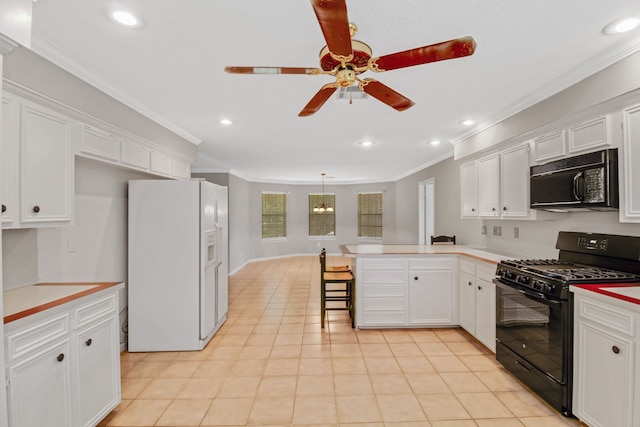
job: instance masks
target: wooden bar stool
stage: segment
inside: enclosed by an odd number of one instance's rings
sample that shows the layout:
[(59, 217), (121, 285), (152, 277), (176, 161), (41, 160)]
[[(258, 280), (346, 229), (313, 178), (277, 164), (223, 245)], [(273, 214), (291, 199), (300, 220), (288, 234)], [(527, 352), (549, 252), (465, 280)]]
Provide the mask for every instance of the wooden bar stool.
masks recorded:
[[(348, 310), (351, 319), (352, 329), (355, 325), (354, 299), (355, 281), (351, 271), (326, 271), (326, 252), (322, 251), (319, 256), (321, 267), (321, 327), (324, 328), (326, 312), (328, 310)], [(327, 307), (327, 302), (345, 302), (344, 307)]]
[[(351, 272), (351, 268), (349, 265), (331, 266), (326, 266), (326, 261), (325, 264), (325, 271), (330, 272)], [(326, 260), (326, 248), (323, 248), (320, 254), (325, 256), (325, 262)]]

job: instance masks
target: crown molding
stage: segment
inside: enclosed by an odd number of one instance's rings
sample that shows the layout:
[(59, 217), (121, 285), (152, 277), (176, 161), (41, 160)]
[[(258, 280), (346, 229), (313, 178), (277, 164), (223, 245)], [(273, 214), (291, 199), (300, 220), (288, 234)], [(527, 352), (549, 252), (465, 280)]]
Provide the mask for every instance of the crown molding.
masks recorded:
[(195, 145), (199, 145), (202, 140), (194, 136), (174, 123), (165, 118), (143, 103), (123, 93), (101, 78), (90, 71), (78, 61), (71, 58), (62, 52), (62, 50), (41, 36), (37, 32), (33, 32), (32, 37), (32, 50), (39, 55), (68, 72), (103, 92), (170, 131)]
[(630, 38), (614, 50), (608, 50), (585, 61), (563, 74), (545, 84), (529, 94), (521, 98), (509, 106), (501, 110), (477, 126), (451, 139), (451, 144), (456, 145), (521, 112), (570, 87), (633, 54), (640, 51), (640, 36)]
[(9, 53), (13, 50), (18, 47), (18, 44), (9, 38), (0, 33), (0, 55), (5, 55)]

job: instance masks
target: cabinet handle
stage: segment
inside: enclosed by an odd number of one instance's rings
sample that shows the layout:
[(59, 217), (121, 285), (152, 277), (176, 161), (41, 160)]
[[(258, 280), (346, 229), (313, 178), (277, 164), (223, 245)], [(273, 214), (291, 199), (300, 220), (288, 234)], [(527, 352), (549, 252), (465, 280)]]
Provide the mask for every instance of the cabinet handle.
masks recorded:
[(91, 338), (89, 339), (85, 342), (86, 346), (91, 346), (92, 342), (92, 339)]
[(612, 350), (615, 354), (619, 354), (620, 352), (620, 351), (619, 347), (614, 345), (613, 347), (612, 345)]
[(468, 283), (468, 286), (472, 286), (472, 282), (470, 280)]
[(482, 287), (480, 286), (478, 286), (478, 290), (482, 290)]
[(414, 279), (415, 281), (419, 280), (418, 276), (415, 276)]
[(32, 210), (34, 211), (32, 212), (38, 213), (40, 210), (39, 206), (35, 205), (37, 206), (34, 206)]
[(3, 203), (2, 205), (1, 210), (2, 213), (6, 212), (6, 207)]
[(474, 212), (475, 212), (475, 208), (472, 208), (471, 211)]
[(495, 206), (494, 208), (493, 206), (492, 211), (495, 212), (496, 210)]
[(507, 211), (507, 207), (505, 205), (503, 208), (503, 211)]
[(63, 356), (65, 355), (61, 353), (61, 355), (60, 353), (57, 357), (57, 361), (59, 362), (62, 362), (63, 361), (65, 356)]

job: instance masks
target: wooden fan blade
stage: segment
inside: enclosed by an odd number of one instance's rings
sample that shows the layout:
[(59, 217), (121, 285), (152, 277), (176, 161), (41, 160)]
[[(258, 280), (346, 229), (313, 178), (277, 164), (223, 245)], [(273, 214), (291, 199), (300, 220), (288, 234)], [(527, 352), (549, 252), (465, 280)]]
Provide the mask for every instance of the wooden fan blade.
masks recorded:
[(398, 111), (403, 111), (415, 105), (415, 103), (387, 86), (373, 79), (364, 79), (360, 85), (360, 89), (373, 97), (395, 109)]
[(346, 4), (345, 0), (310, 0), (318, 20), (326, 42), (330, 52), (338, 56), (346, 57), (352, 54), (352, 46)]
[(466, 37), (426, 46), (392, 54), (382, 56), (372, 61), (371, 69), (374, 71), (386, 71), (428, 63), (457, 58), (471, 55), (475, 52), (476, 44), (475, 40), (470, 36)]
[(337, 89), (336, 83), (331, 83), (326, 85), (325, 85), (320, 89), (303, 109), (298, 116), (303, 117), (311, 115), (318, 111)]
[(260, 67), (238, 66), (228, 66), (224, 68), (227, 73), (244, 74), (302, 74), (313, 75), (318, 74), (322, 71), (317, 68), (288, 67)]

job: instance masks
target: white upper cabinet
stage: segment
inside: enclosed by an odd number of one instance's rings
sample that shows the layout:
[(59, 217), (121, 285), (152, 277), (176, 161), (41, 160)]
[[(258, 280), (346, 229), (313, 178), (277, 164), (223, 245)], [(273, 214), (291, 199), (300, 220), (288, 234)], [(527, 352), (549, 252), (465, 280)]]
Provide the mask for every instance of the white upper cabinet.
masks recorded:
[(610, 119), (608, 115), (603, 115), (571, 125), (571, 126), (538, 136), (533, 140), (534, 152), (534, 161), (537, 163), (543, 163), (577, 153), (597, 150), (606, 148), (612, 145)]
[(71, 143), (73, 120), (68, 117), (43, 106), (6, 94), (3, 99), (2, 110), (2, 184), (0, 196), (2, 200), (2, 228), (22, 228), (69, 225), (72, 223), (73, 202), (73, 176), (74, 167)]
[(605, 148), (611, 144), (611, 138), (609, 134), (610, 125), (608, 116), (601, 116), (594, 119), (579, 123), (570, 127), (567, 132), (568, 138), (569, 152), (572, 153), (584, 151), (593, 150), (600, 148)]
[(620, 222), (640, 222), (640, 105), (637, 105), (623, 110), (623, 138), (620, 167)]
[(502, 217), (526, 218), (530, 215), (529, 202), (529, 158), (528, 145), (524, 144), (502, 152), (500, 165), (501, 169), (501, 199), (502, 203), (500, 208)]
[(500, 217), (500, 154), (495, 154), (478, 160), (478, 183), (479, 187), (478, 194), (478, 198), (479, 216), (484, 217)]
[(528, 142), (460, 166), (461, 179), (461, 218), (502, 218), (535, 219), (537, 213), (529, 208), (529, 144)]
[(71, 148), (72, 119), (47, 108), (24, 101), (21, 110), (20, 163), (21, 170), (20, 175), (20, 224), (58, 223), (71, 223), (73, 204), (73, 160)]
[(478, 216), (478, 171), (477, 162), (473, 161), (462, 165), (460, 169), (460, 175), (461, 211), (461, 216), (464, 218), (474, 218)]
[(109, 160), (116, 161), (120, 161), (120, 140), (117, 136), (98, 128), (85, 124), (81, 125), (81, 146), (80, 151), (95, 156)]
[(559, 130), (547, 134), (536, 137), (533, 142), (535, 155), (535, 161), (541, 163), (562, 157), (566, 155), (566, 151), (565, 134), (564, 130)]
[(5, 228), (10, 225), (18, 222), (19, 208), (18, 184), (19, 180), (19, 169), (18, 165), (19, 153), (19, 105), (13, 98), (7, 97), (3, 97), (2, 102), (2, 118), (0, 123), (1, 131), (0, 182), (0, 201), (2, 205), (2, 209), (1, 213), (2, 223)]

